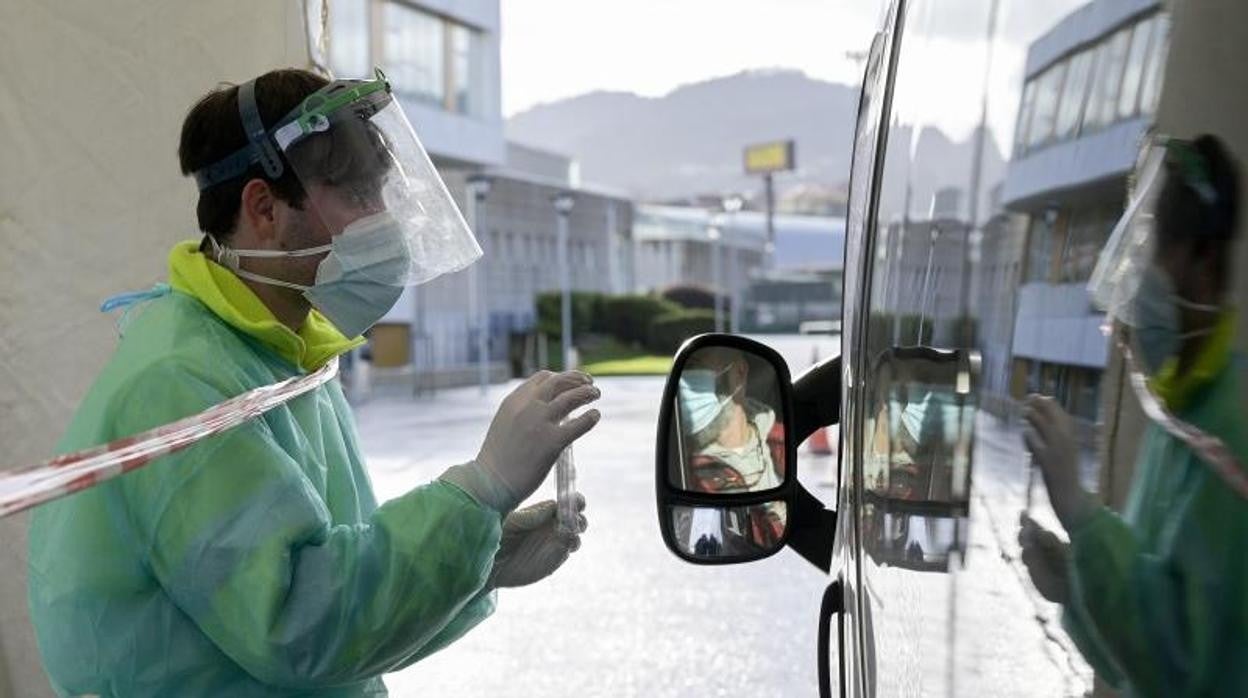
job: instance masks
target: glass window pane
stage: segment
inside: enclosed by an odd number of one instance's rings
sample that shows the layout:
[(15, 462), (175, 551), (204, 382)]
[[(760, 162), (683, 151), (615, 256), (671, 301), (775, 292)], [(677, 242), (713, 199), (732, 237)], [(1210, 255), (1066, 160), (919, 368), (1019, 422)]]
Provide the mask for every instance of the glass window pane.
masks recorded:
[(1123, 81), (1118, 103), (1117, 114), (1119, 118), (1127, 118), (1132, 116), (1136, 113), (1137, 103), (1144, 66), (1153, 32), (1154, 23), (1151, 18), (1137, 25), (1133, 34), (1127, 57)]
[(1027, 82), (1024, 89), (1015, 131), (1014, 147), (1016, 155), (1021, 155), (1025, 150), (1031, 115), (1033, 110), (1036, 87), (1036, 79)]
[(385, 29), (385, 66), (397, 92), (438, 105), (442, 105), (445, 92), (444, 45), (443, 23), (439, 18), (416, 9), (394, 3), (387, 3), (384, 11)]
[(1027, 242), (1026, 263), (1024, 282), (1039, 282), (1048, 281), (1051, 262), (1052, 236), (1052, 227), (1045, 219), (1043, 215), (1032, 216)]
[(1169, 29), (1169, 16), (1163, 13), (1155, 18), (1154, 39), (1151, 43), (1148, 64), (1145, 70), (1143, 83), (1141, 88), (1140, 103), (1141, 112), (1151, 114), (1155, 112), (1160, 93), (1168, 51)]
[(1088, 102), (1084, 123), (1093, 127), (1105, 126), (1115, 119), (1117, 102), (1130, 38), (1131, 28), (1126, 28), (1116, 33), (1104, 44), (1099, 56), (1096, 82)]
[(1047, 70), (1039, 77), (1028, 139), (1028, 147), (1035, 147), (1049, 141), (1053, 133), (1060, 94), (1067, 66), (1063, 61)]
[(331, 4), (329, 8), (329, 32), (330, 66), (336, 77), (359, 78), (367, 77), (371, 71), (369, 43), (369, 23), (368, 0), (340, 0)]
[(1093, 66), (1093, 51), (1085, 51), (1071, 59), (1069, 71), (1062, 93), (1056, 128), (1056, 140), (1062, 140), (1070, 138), (1077, 132), (1084, 107)]

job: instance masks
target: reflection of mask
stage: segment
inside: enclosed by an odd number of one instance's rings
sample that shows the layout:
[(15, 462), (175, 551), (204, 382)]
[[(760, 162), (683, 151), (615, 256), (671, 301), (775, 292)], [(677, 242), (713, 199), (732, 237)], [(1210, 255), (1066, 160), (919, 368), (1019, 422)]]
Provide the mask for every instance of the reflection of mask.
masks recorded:
[[(327, 245), (296, 251), (235, 250), (213, 243), (218, 260), (241, 277), (259, 282), (298, 290), (348, 338), (360, 335), (384, 316), (394, 305), (402, 293), (408, 269), (412, 263), (412, 252), (397, 220), (386, 211), (359, 219), (350, 224)], [(314, 286), (306, 286), (269, 278), (239, 269), (239, 257), (300, 257), (328, 252), (318, 266)]]
[(1209, 333), (1205, 331), (1182, 334), (1179, 317), (1179, 308), (1184, 307), (1211, 312), (1218, 312), (1220, 307), (1193, 303), (1178, 296), (1168, 275), (1155, 265), (1151, 265), (1144, 273), (1133, 301), (1134, 309), (1133, 333), (1136, 352), (1145, 371), (1151, 375), (1156, 375), (1169, 357), (1177, 356), (1182, 340)]
[(727, 370), (718, 372), (707, 369), (689, 369), (682, 372), (679, 382), (679, 402), (687, 433), (694, 434), (710, 426), (732, 399), (732, 393), (721, 398), (716, 389), (719, 376), (724, 374)]

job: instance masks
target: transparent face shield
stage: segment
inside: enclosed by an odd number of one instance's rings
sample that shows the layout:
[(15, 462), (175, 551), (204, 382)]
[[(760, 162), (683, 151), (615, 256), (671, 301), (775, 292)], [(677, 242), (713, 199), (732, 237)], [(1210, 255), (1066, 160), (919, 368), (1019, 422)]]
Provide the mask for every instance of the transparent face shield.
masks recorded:
[(201, 191), (243, 175), (258, 162), (270, 179), (277, 179), (289, 166), (307, 194), (304, 208), (330, 232), (333, 243), (295, 251), (233, 250), (218, 248), (219, 260), (238, 271), (238, 257), (299, 257), (325, 255), (317, 271), (317, 285), (342, 279), (400, 288), (425, 283), (443, 274), (461, 270), (482, 256), (481, 250), (401, 108), (382, 72), (373, 80), (338, 80), (315, 92), (270, 129), (265, 129), (255, 105), (254, 81), (239, 87), (239, 112), (250, 143), (232, 155), (195, 173)]
[(1138, 321), (1135, 300), (1141, 284), (1148, 275), (1153, 264), (1155, 240), (1155, 207), (1164, 179), (1162, 175), (1166, 152), (1165, 145), (1154, 142), (1145, 147), (1138, 162), (1136, 183), (1126, 209), (1115, 225), (1092, 273), (1087, 289), (1094, 306), (1106, 313), (1111, 321), (1115, 320), (1134, 327)]
[(373, 81), (339, 80), (311, 95), (274, 130), (272, 138), (307, 193), (307, 208), (335, 235), (317, 280), (338, 275), (363, 277), (377, 283), (395, 286), (420, 285), (441, 275), (462, 269), (481, 257), (483, 253), (380, 71)]

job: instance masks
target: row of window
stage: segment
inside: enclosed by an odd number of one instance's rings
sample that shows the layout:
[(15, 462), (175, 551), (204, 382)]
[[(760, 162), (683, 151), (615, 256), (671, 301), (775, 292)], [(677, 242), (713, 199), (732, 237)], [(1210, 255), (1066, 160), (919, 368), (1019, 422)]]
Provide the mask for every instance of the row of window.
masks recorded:
[(1155, 111), (1159, 95), (1168, 42), (1168, 14), (1155, 13), (1145, 18), (1127, 25), (1099, 41), (1059, 60), (1025, 83), (1015, 135), (1015, 157), (1052, 143), (1069, 140), (1119, 121)]
[[(394, 0), (339, 0), (329, 5), (329, 43), (331, 67), (336, 75), (347, 77), (364, 77), (370, 75), (375, 61), (379, 61), (397, 91), (407, 97), (458, 113), (479, 116), (484, 113), (483, 86), (485, 81), (481, 34), (475, 30), (442, 17)], [(374, 12), (379, 12), (381, 35), (375, 37), (370, 30)]]

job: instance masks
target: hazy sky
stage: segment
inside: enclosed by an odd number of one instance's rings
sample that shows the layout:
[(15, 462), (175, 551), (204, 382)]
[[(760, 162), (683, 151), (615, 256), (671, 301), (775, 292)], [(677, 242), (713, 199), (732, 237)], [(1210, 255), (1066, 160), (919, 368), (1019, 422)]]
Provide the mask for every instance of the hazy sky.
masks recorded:
[[(628, 91), (647, 96), (660, 96), (681, 85), (756, 68), (797, 68), (816, 78), (851, 84), (858, 81), (862, 67), (845, 57), (847, 52), (868, 49), (886, 0), (501, 0), (503, 113), (508, 116), (536, 105), (596, 90)], [(983, 20), (990, 0), (935, 0), (914, 4), (917, 22), (928, 28), (931, 40), (915, 46), (906, 70), (909, 78), (932, 89), (932, 104), (961, 99), (977, 103), (986, 48)], [(1003, 141), (1010, 137), (1026, 45), (1085, 0), (1002, 0), (993, 72), (990, 78), (994, 128)], [(973, 127), (978, 109), (962, 109), (934, 115), (935, 122), (952, 135), (961, 137)]]

